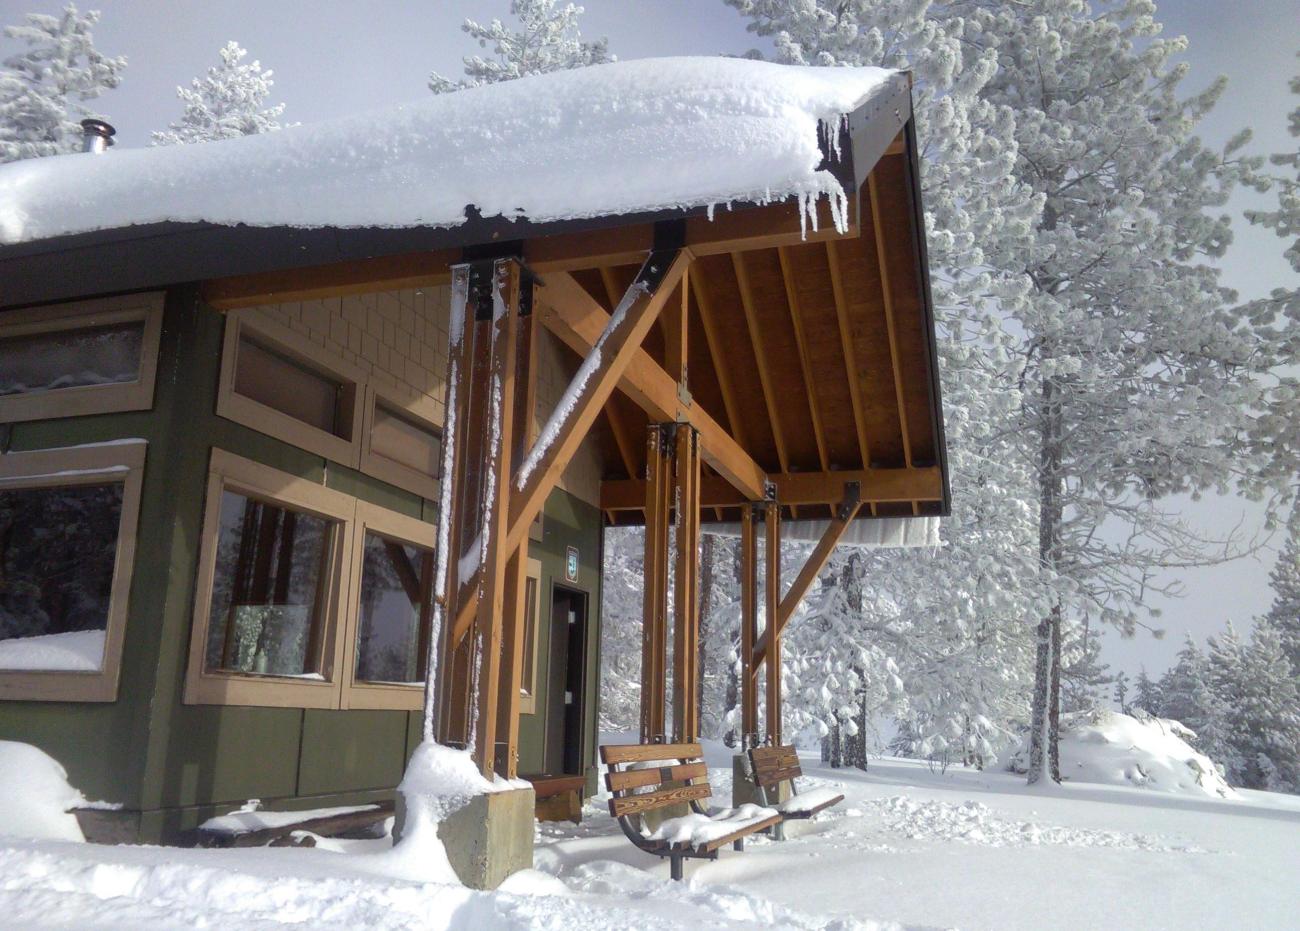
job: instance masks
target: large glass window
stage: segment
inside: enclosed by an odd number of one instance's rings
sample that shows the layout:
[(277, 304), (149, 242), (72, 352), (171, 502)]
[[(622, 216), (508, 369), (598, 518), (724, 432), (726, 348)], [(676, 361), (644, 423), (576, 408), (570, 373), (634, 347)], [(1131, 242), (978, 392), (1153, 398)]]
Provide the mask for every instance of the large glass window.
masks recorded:
[(431, 607), (430, 584), (433, 573), (433, 554), (431, 550), (368, 532), (364, 538), (356, 653), (355, 680), (369, 682), (414, 683), (423, 681), (429, 613)]
[(110, 484), (0, 489), (0, 670), (96, 671), (102, 669), (123, 503), (123, 484)]
[(324, 617), (328, 568), (336, 522), (226, 490), (222, 493), (205, 662), (207, 670), (273, 676), (319, 677), (321, 624)]

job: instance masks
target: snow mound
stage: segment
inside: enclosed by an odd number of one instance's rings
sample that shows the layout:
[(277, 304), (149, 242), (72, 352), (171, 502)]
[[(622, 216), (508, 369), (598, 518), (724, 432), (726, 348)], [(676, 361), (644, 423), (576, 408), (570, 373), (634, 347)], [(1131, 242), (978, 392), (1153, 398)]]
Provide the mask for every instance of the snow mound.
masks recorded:
[[(1186, 743), (1196, 735), (1178, 721), (1145, 716), (1140, 718), (1108, 711), (1063, 716), (1059, 746), (1061, 777), (1068, 781), (1138, 787), (1157, 791), (1235, 799), (1239, 796), (1227, 783), (1215, 763)], [(1029, 752), (1027, 739), (1011, 758), (1008, 767), (1012, 772), (1026, 772)]]
[(105, 630), (89, 630), (8, 639), (0, 642), (0, 670), (23, 670), (92, 672), (101, 669), (106, 635)]
[(45, 840), (85, 841), (72, 809), (86, 804), (85, 797), (68, 783), (66, 769), (54, 759), (36, 747), (23, 743), (0, 740), (0, 834)]
[(869, 802), (873, 814), (888, 832), (919, 840), (955, 841), (993, 847), (1049, 846), (1094, 847), (1167, 851), (1199, 852), (1196, 848), (1172, 846), (1148, 835), (1067, 827), (1003, 818), (983, 803), (968, 801), (958, 804), (935, 801), (919, 801), (904, 795)]
[(256, 135), (204, 143), (29, 159), (0, 166), (0, 244), (166, 221), (301, 227), (448, 227), (465, 223), (468, 204), (487, 217), (522, 218), (542, 222), (750, 201), (764, 203), (798, 196), (807, 212), (821, 195), (842, 212), (845, 193), (822, 164), (820, 139), (845, 116), (901, 76), (885, 69), (799, 67), (715, 57), (650, 59), (605, 64), (473, 88), (386, 110)]

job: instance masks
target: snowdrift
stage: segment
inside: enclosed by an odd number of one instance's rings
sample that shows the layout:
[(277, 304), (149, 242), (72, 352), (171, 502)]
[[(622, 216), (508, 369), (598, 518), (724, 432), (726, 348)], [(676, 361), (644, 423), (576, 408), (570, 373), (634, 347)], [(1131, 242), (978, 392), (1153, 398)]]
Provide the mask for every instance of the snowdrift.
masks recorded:
[(900, 78), (886, 69), (801, 67), (716, 57), (647, 59), (606, 64), (472, 88), (395, 108), (238, 138), (201, 143), (29, 159), (0, 166), (0, 244), (167, 221), (299, 227), (446, 227), (464, 224), (468, 204), (487, 217), (525, 218), (537, 222), (800, 197), (806, 210), (823, 195), (841, 220), (845, 193), (822, 163), (821, 139), (847, 115)]
[[(1062, 716), (1060, 742), (1060, 764), (1062, 779), (1074, 782), (1138, 787), (1163, 792), (1230, 798), (1238, 797), (1211, 760), (1191, 747), (1186, 741), (1196, 735), (1177, 721), (1146, 716), (1137, 717), (1106, 711)], [(1008, 761), (1011, 772), (1025, 773), (1028, 767), (1029, 746), (1027, 738)]]
[(85, 797), (68, 783), (66, 770), (58, 762), (36, 747), (23, 743), (0, 740), (0, 834), (43, 840), (85, 841), (72, 809), (86, 804)]

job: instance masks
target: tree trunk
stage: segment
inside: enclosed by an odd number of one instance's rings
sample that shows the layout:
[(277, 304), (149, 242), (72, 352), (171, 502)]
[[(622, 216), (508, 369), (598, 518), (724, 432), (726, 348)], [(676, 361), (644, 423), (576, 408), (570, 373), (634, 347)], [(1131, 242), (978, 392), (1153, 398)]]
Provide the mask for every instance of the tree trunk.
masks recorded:
[[(1059, 727), (1060, 651), (1061, 602), (1057, 600), (1038, 626), (1030, 741), (1030, 756), (1027, 778), (1029, 784), (1036, 784), (1047, 776), (1059, 783), (1059, 757), (1057, 743)], [(1039, 471), (1040, 513), (1040, 565), (1045, 572), (1054, 573), (1059, 563), (1062, 511), (1061, 467), (1062, 463), (1062, 413), (1058, 390), (1051, 378), (1046, 378), (1042, 388), (1042, 430)]]

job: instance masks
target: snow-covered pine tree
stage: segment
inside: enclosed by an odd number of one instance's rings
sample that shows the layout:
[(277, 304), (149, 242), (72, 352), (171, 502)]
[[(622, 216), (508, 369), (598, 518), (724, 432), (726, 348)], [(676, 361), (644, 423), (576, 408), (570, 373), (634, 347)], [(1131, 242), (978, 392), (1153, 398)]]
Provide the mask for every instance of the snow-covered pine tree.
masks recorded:
[(1237, 732), (1240, 722), (1236, 712), (1243, 704), (1244, 671), (1246, 663), (1245, 648), (1232, 622), (1228, 621), (1221, 635), (1208, 638), (1208, 679), (1214, 698), (1223, 710), (1225, 724), (1219, 758), (1214, 760), (1224, 768), (1226, 777), (1231, 784), (1241, 785), (1248, 764), (1240, 752), (1241, 741)]
[(1300, 684), (1283, 651), (1277, 630), (1268, 622), (1255, 625), (1250, 644), (1241, 653), (1241, 664), (1234, 703), (1229, 709), (1231, 735), (1240, 763), (1239, 784), (1249, 788), (1286, 792), (1300, 792)]
[(120, 84), (126, 61), (125, 57), (106, 57), (95, 48), (92, 31), (101, 16), (98, 11), (79, 12), (71, 3), (59, 15), (28, 14), (23, 24), (4, 27), (6, 37), (25, 43), (26, 49), (5, 59), (0, 74), (0, 162), (80, 151), (82, 143), (81, 118), (98, 115), (83, 105)]
[(1274, 601), (1267, 615), (1261, 622), (1269, 625), (1276, 631), (1283, 650), (1295, 674), (1300, 676), (1300, 502), (1293, 504), (1285, 529), (1285, 535), (1277, 561), (1269, 577), (1274, 593)]
[(463, 59), (465, 78), (453, 80), (434, 71), (427, 82), (430, 90), (438, 94), (486, 84), (515, 79), (523, 76), (614, 61), (616, 57), (609, 53), (607, 38), (589, 42), (583, 40), (577, 23), (584, 9), (570, 2), (559, 6), (559, 0), (512, 0), (509, 13), (517, 22), (518, 29), (509, 28), (497, 18), (484, 25), (468, 18), (461, 27), (484, 48), (492, 47), (495, 60), (476, 55)]
[(220, 63), (209, 68), (205, 77), (192, 79), (189, 87), (177, 87), (177, 95), (183, 103), (184, 111), (180, 119), (171, 123), (167, 130), (152, 133), (152, 145), (170, 145), (223, 139), (274, 131), (283, 127), (279, 121), (285, 108), (284, 103), (266, 106), (273, 84), (273, 72), (262, 68), (259, 61), (243, 62), (248, 53), (234, 41), (229, 41), (219, 51)]
[(1130, 710), (1127, 698), (1130, 692), (1130, 688), (1127, 675), (1122, 669), (1115, 674), (1114, 683), (1113, 698), (1121, 713), (1128, 714)]
[(1150, 678), (1143, 665), (1139, 670), (1134, 687), (1134, 697), (1129, 706), (1134, 709), (1140, 709), (1152, 715), (1160, 715), (1161, 701), (1158, 682)]
[(1193, 744), (1215, 762), (1233, 758), (1234, 754), (1227, 731), (1228, 725), (1225, 706), (1212, 682), (1209, 660), (1188, 635), (1174, 665), (1161, 678), (1158, 688), (1158, 699), (1149, 707), (1143, 706), (1144, 710), (1158, 717), (1176, 720), (1197, 734)]
[[(845, 646), (835, 662), (818, 648), (816, 623), (808, 631), (792, 620), (786, 656), (804, 667), (800, 673), (810, 713), (828, 733), (849, 736), (838, 711), (853, 708), (854, 689), (874, 690), (897, 674), (907, 694), (889, 698), (913, 753), (983, 761), (1011, 739), (1026, 710), (1025, 618), (1038, 612), (1042, 604), (1033, 547), (1036, 536), (1028, 461), (1015, 431), (1004, 429), (1021, 405), (1015, 361), (995, 308), (998, 302), (1015, 302), (1026, 289), (1014, 261), (1025, 253), (1039, 202), (1034, 193), (1010, 176), (1016, 155), (1009, 109), (982, 100), (979, 93), (997, 66), (992, 53), (982, 53), (965, 40), (960, 22), (932, 19), (930, 0), (799, 0), (725, 0), (750, 20), (749, 29), (774, 41), (777, 59), (793, 64), (906, 66), (916, 76), (915, 109), (922, 153), (921, 178), (941, 339), (939, 349), (954, 504), (944, 532), (946, 546), (933, 553), (872, 553), (858, 563), (872, 597), (864, 620), (846, 612), (824, 619), (851, 626), (834, 634)], [(837, 555), (822, 576), (823, 589), (810, 603), (838, 598), (846, 555)], [(855, 639), (871, 646), (865, 666), (851, 654)], [(842, 739), (827, 751), (842, 752)]]

